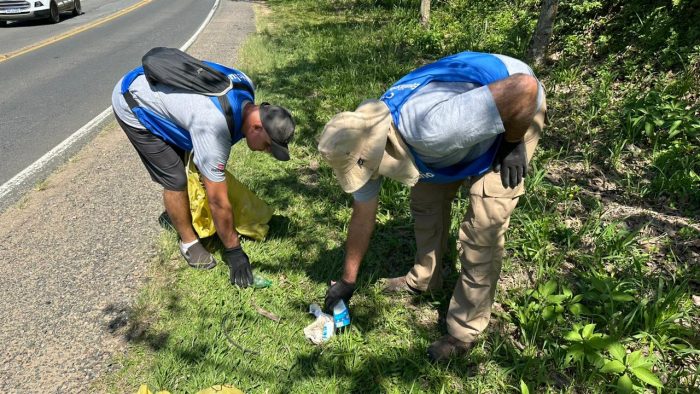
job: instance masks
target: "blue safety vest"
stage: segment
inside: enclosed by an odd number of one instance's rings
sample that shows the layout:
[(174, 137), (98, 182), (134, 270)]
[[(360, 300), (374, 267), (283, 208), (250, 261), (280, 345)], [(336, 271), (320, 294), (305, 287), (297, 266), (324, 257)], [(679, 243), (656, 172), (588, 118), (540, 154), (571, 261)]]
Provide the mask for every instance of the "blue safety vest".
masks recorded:
[[(134, 114), (143, 126), (155, 135), (161, 138), (168, 143), (172, 144), (186, 151), (190, 151), (193, 149), (191, 137), (189, 131), (179, 126), (171, 120), (161, 116), (146, 108), (138, 106), (130, 108)], [(233, 144), (243, 138), (242, 129), (243, 116), (241, 106), (244, 101), (254, 102), (253, 94), (246, 90), (233, 88), (226, 95), (230, 104), (233, 115), (233, 130), (229, 130)], [(240, 71), (213, 62), (203, 61), (209, 66), (224, 73), (236, 83), (242, 83), (250, 87), (249, 91), (253, 91), (248, 78)], [(121, 86), (121, 94), (127, 93), (129, 87), (138, 76), (144, 74), (143, 67), (137, 67), (124, 76)], [(226, 115), (217, 97), (209, 96), (212, 101), (219, 110)]]
[[(381, 99), (389, 108), (395, 125), (399, 128), (401, 108), (414, 93), (430, 82), (464, 82), (477, 84), (483, 86), (507, 78), (509, 74), (507, 68), (499, 58), (491, 54), (472, 52), (462, 52), (439, 60), (421, 67), (404, 76), (382, 95)], [(490, 169), (499, 147), (502, 136), (500, 134), (488, 151), (475, 159), (467, 162), (461, 162), (445, 168), (435, 169), (428, 166), (419, 159), (412, 147), (409, 147), (420, 175), (420, 182), (437, 183), (449, 183), (485, 173)]]

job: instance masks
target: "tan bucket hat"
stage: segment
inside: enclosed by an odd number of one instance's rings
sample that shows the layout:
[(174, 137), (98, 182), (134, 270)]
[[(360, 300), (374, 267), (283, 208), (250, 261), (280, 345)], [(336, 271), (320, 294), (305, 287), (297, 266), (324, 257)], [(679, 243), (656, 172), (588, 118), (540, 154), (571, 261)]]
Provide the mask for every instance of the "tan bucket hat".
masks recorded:
[(342, 112), (333, 117), (325, 126), (318, 146), (319, 152), (332, 168), (341, 188), (346, 192), (351, 193), (362, 187), (372, 178), (382, 175), (411, 186), (418, 181), (419, 173), (405, 144), (393, 125), (389, 108), (381, 100), (366, 100), (353, 112)]

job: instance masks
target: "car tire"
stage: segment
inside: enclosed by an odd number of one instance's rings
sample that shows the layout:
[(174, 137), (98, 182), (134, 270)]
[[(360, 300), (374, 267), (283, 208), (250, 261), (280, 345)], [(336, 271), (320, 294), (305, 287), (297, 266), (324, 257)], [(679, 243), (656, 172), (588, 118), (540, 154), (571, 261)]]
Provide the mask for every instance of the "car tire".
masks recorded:
[(49, 16), (48, 18), (49, 22), (54, 24), (60, 22), (60, 13), (58, 9), (58, 7), (56, 3), (52, 1), (50, 4), (50, 11)]
[(0, 20), (0, 26), (4, 26), (3, 27), (7, 25), (7, 21), (3, 20)]
[(72, 11), (72, 15), (74, 16), (78, 16), (82, 14), (82, 11), (81, 4), (80, 0), (74, 0), (74, 6)]

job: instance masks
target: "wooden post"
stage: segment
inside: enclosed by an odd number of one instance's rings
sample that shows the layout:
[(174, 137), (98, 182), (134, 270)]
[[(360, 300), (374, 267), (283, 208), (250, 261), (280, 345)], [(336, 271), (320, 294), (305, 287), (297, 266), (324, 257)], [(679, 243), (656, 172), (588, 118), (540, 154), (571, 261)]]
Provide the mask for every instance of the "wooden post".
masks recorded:
[(558, 0), (543, 0), (542, 3), (540, 15), (534, 32), (530, 42), (527, 54), (527, 58), (531, 65), (535, 67), (541, 67), (545, 62), (548, 44), (552, 34), (553, 26), (557, 11), (558, 5)]
[(429, 23), (430, 13), (430, 0), (421, 0), (420, 11), (420, 22), (422, 26), (427, 27)]

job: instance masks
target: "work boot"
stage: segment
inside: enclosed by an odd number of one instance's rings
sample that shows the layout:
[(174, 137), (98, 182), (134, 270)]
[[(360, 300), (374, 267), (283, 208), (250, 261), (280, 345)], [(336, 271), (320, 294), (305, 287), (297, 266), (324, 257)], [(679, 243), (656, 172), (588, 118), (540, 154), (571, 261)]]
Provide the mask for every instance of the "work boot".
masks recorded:
[(217, 263), (212, 254), (204, 248), (202, 244), (198, 240), (196, 243), (190, 246), (187, 250), (183, 251), (182, 245), (180, 245), (180, 250), (182, 255), (185, 259), (190, 267), (197, 269), (211, 269), (215, 267)]
[(465, 354), (473, 347), (473, 343), (469, 342), (463, 342), (448, 334), (446, 334), (438, 340), (434, 342), (428, 347), (427, 352), (429, 359), (433, 362), (440, 362)]
[(401, 293), (413, 295), (418, 295), (422, 292), (414, 288), (409, 285), (406, 280), (406, 276), (399, 276), (401, 277), (389, 278), (383, 278), (384, 286), (382, 290), (386, 294), (397, 293)]

